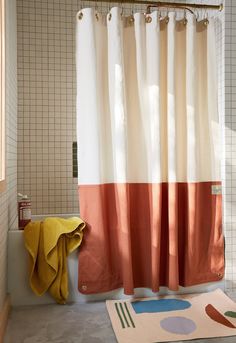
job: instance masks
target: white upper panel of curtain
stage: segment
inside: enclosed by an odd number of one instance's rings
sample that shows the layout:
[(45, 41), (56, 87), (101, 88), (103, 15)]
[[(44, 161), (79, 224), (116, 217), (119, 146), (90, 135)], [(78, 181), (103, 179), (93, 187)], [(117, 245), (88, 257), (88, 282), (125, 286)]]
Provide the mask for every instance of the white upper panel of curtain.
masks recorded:
[(220, 132), (217, 103), (217, 76), (214, 18), (197, 23), (194, 16), (188, 14), (181, 20), (176, 20), (175, 14), (171, 13), (161, 21), (157, 10), (147, 16), (138, 12), (132, 17), (122, 18), (120, 8), (112, 8), (106, 18), (91, 8), (85, 8), (77, 14), (77, 116), (79, 184), (90, 184), (136, 182), (142, 183), (220, 181)]

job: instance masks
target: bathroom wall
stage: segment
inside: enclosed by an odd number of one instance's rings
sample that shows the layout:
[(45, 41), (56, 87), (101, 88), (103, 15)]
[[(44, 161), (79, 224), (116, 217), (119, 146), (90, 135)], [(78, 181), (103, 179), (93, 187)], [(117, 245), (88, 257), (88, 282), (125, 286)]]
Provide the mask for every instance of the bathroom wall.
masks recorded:
[(78, 213), (77, 179), (72, 177), (72, 142), (76, 140), (76, 123), (75, 118), (76, 90), (75, 67), (74, 59), (75, 55), (75, 17), (79, 7), (77, 0), (36, 0), (17, 0), (18, 77), (18, 192), (27, 194), (31, 197), (33, 214)]
[(7, 190), (4, 193), (0, 193), (0, 312), (6, 295), (7, 283), (7, 277), (6, 273), (7, 267), (7, 233), (9, 228), (17, 228), (17, 196), (16, 198), (17, 190), (17, 92), (16, 53), (16, 0), (7, 0), (6, 3), (6, 169)]
[(225, 157), (226, 165), (225, 170), (226, 174), (225, 181), (225, 225), (226, 247), (226, 288), (229, 293), (236, 298), (236, 219), (236, 1), (226, 0), (225, 5), (225, 84)]

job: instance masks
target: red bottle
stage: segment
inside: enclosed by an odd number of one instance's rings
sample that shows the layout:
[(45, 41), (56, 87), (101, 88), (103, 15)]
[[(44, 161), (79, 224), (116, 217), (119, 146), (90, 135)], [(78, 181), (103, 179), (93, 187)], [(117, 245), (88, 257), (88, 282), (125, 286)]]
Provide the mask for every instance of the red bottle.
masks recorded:
[(19, 198), (20, 197), (18, 201), (18, 223), (19, 229), (23, 230), (26, 225), (31, 221), (31, 202), (27, 195), (23, 195), (19, 193), (18, 194)]

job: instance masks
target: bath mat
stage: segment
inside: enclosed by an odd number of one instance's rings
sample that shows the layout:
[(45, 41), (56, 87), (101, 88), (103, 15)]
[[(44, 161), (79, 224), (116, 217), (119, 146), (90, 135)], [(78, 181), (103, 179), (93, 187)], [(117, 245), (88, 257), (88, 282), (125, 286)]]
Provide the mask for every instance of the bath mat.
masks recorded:
[(236, 335), (236, 304), (219, 289), (208, 293), (184, 295), (175, 295), (159, 297), (115, 301), (111, 300), (106, 301), (106, 305), (118, 343), (154, 343), (159, 342), (188, 340), (200, 338), (223, 337)]

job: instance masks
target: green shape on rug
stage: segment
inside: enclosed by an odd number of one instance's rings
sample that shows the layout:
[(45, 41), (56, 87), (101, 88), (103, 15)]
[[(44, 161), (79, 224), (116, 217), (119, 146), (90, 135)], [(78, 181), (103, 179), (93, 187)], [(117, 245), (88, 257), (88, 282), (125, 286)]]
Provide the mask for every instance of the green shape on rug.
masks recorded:
[(125, 314), (122, 303), (119, 303), (121, 311), (123, 315), (123, 317), (127, 325), (127, 327), (131, 327), (130, 326)]
[(236, 318), (236, 312), (232, 311), (228, 311), (224, 313), (226, 317), (227, 316), (232, 318)]
[(135, 327), (135, 325), (130, 313), (130, 312), (127, 306), (126, 302), (125, 301), (124, 305), (129, 317), (131, 324), (133, 327), (134, 329)]
[(118, 303), (115, 303), (115, 308), (117, 313), (120, 320), (120, 321), (122, 328), (125, 328), (125, 325), (121, 315), (118, 307)]
[(115, 308), (120, 321), (121, 326), (123, 329), (125, 328), (129, 328), (132, 326), (134, 329), (135, 327), (135, 325), (128, 308), (126, 303), (124, 302), (116, 302), (115, 304)]

